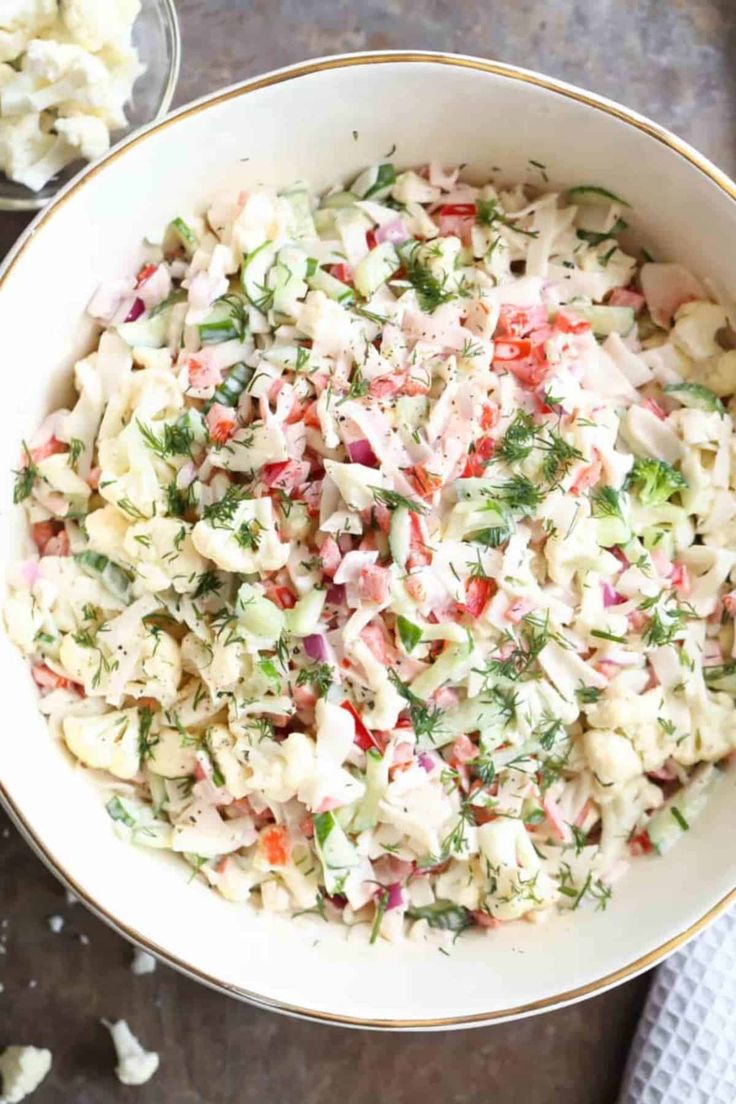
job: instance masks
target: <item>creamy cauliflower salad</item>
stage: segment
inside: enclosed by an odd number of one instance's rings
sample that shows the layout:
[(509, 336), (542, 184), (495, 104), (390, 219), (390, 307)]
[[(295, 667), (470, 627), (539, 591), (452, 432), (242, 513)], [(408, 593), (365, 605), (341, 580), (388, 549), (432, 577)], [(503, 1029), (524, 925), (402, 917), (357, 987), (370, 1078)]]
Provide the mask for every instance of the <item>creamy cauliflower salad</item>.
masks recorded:
[(126, 126), (125, 108), (134, 84), (143, 69), (131, 40), (132, 26), (140, 11), (140, 0), (4, 0), (0, 6), (0, 169), (11, 179), (37, 192), (67, 165), (80, 159), (93, 160), (105, 154), (110, 144), (110, 132)]
[(736, 467), (730, 395), (736, 390), (736, 354), (728, 313), (685, 268), (623, 250), (628, 204), (599, 186), (580, 185), (563, 194), (468, 184), (437, 165), (403, 173), (384, 162), (317, 199), (299, 182), (280, 193), (262, 188), (217, 196), (203, 215), (177, 212), (157, 244), (147, 243), (137, 276), (103, 283), (88, 308), (103, 329), (96, 350), (75, 365), (76, 405), (52, 413), (24, 446), (14, 494), (26, 510), (36, 551), (13, 569), (5, 611), (9, 635), (30, 660), (43, 714), (78, 762), (101, 778), (114, 829), (136, 845), (174, 850), (222, 896), (273, 912), (320, 914), (353, 927), (371, 941), (544, 917), (556, 909), (604, 908), (633, 854), (665, 851), (692, 826), (736, 741), (734, 637), (736, 545)]

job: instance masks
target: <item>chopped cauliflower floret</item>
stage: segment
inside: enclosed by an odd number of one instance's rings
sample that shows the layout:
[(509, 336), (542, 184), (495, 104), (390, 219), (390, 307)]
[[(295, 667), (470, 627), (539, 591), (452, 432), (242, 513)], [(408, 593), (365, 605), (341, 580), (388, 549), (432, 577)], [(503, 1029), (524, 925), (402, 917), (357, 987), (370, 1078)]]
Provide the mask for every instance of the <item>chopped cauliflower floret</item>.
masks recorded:
[(3, 1104), (18, 1104), (37, 1089), (48, 1073), (52, 1064), (52, 1055), (49, 1050), (30, 1046), (10, 1046), (5, 1049), (0, 1057), (0, 1070), (3, 1091), (2, 1098)]
[(106, 153), (110, 145), (110, 134), (104, 122), (95, 116), (87, 115), (78, 115), (57, 119), (54, 125), (55, 132), (63, 137), (70, 147), (70, 153), (90, 161), (97, 159)]
[(126, 1021), (110, 1022), (103, 1020), (104, 1024), (110, 1032), (117, 1056), (116, 1076), (122, 1084), (133, 1086), (141, 1085), (149, 1081), (159, 1068), (159, 1054), (145, 1050), (131, 1031)]
[(122, 779), (130, 779), (138, 772), (140, 760), (139, 739), (139, 713), (134, 708), (91, 717), (69, 716), (63, 720), (64, 739), (72, 753), (86, 765), (98, 769), (106, 770)]
[(289, 554), (289, 545), (280, 541), (276, 528), (271, 500), (267, 498), (251, 499), (246, 498), (239, 503), (231, 518), (224, 523), (220, 523), (213, 519), (205, 519), (195, 525), (192, 535), (194, 546), (202, 556), (212, 560), (223, 570), (245, 574), (262, 571), (277, 571), (286, 564)]
[(172, 518), (153, 517), (149, 520), (134, 523), (125, 532), (122, 545), (126, 561), (134, 566), (137, 586), (145, 591), (157, 592), (172, 586), (177, 593), (187, 593), (196, 590), (199, 575), (206, 570), (207, 562), (196, 550), (192, 541), (192, 527), (185, 522)]
[(74, 42), (91, 51), (98, 51), (107, 45), (124, 44), (129, 40), (131, 29), (140, 11), (140, 0), (109, 0), (102, 6), (98, 0), (60, 0), (60, 12), (63, 25)]

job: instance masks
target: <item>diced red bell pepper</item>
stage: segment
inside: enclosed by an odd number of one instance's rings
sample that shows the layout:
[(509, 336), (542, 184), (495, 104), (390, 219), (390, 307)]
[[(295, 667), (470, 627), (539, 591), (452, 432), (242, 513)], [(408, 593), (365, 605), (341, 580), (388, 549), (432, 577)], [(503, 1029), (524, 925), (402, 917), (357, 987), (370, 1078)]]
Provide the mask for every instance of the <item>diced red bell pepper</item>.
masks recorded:
[[(68, 451), (69, 445), (60, 441), (52, 435), (44, 444), (30, 449), (31, 461), (36, 464), (53, 455)], [(24, 456), (21, 463), (25, 464), (27, 458)]]
[(328, 266), (328, 271), (334, 278), (347, 285), (352, 286), (353, 278), (353, 271), (350, 265), (346, 263), (337, 263)]
[(487, 604), (495, 593), (497, 588), (493, 580), (481, 577), (472, 577), (466, 580), (465, 589), (466, 594), (464, 606), (467, 613), (476, 618), (482, 614)]
[(472, 229), (475, 223), (476, 213), (475, 204), (447, 204), (440, 208), (437, 214), (437, 222), (441, 236), (457, 236), (465, 243), (469, 242)]
[(37, 686), (41, 689), (51, 691), (57, 689), (68, 689), (75, 688), (75, 684), (69, 679), (54, 672), (46, 664), (37, 664), (32, 667), (32, 676)]
[(560, 307), (554, 320), (554, 327), (558, 332), (570, 334), (577, 334), (590, 331), (592, 325), (588, 321), (582, 318), (578, 315), (572, 309), (564, 307)]
[(158, 265), (151, 263), (143, 265), (139, 271), (136, 278), (136, 287), (139, 287), (157, 271)]
[(631, 854), (635, 856), (651, 853), (654, 849), (646, 829), (630, 839), (629, 843), (629, 849)]
[(482, 477), (485, 473), (486, 463), (477, 452), (473, 452), (468, 455), (465, 466), (461, 474), (461, 478), (477, 478)]
[(290, 588), (284, 585), (272, 584), (267, 584), (265, 588), (267, 598), (276, 604), (282, 609), (292, 609), (296, 604), (296, 599)]
[(357, 711), (351, 702), (347, 699), (341, 703), (341, 707), (352, 716), (355, 724), (355, 733), (354, 742), (363, 750), (367, 750), (377, 745), (370, 732), (364, 724)]

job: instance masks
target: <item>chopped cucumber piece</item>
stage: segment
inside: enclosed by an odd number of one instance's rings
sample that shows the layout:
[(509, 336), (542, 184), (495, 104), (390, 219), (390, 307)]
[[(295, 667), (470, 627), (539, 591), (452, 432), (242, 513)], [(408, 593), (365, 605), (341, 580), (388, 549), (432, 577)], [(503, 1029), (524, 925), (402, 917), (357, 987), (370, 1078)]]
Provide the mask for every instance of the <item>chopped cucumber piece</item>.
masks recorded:
[(430, 905), (407, 908), (406, 915), (411, 919), (418, 920), (422, 919), (426, 920), (430, 927), (443, 930), (459, 932), (472, 925), (473, 920), (469, 911), (465, 907), (457, 905), (450, 901), (437, 901)]
[(631, 540), (632, 532), (628, 524), (623, 518), (609, 516), (597, 518), (597, 541), (600, 546), (606, 548), (626, 544)]
[(98, 579), (111, 593), (124, 602), (129, 602), (131, 598), (131, 592), (132, 580), (129, 574), (119, 565), (103, 554), (86, 550), (75, 555), (74, 560), (87, 575)]
[(215, 403), (225, 406), (233, 407), (237, 406), (240, 397), (254, 376), (254, 369), (241, 361), (234, 366), (216, 388), (211, 399), (205, 405), (205, 412)]
[(374, 827), (378, 821), (379, 805), (384, 796), (389, 783), (389, 766), (388, 757), (384, 756), (375, 748), (369, 748), (366, 752), (366, 775), (365, 780), (366, 788), (364, 796), (356, 812), (351, 826), (353, 831), (358, 832)]
[(725, 407), (720, 398), (710, 389), (700, 384), (692, 382), (683, 382), (664, 386), (665, 393), (673, 395), (685, 407), (720, 413), (721, 415), (725, 415)]
[(396, 169), (390, 162), (377, 165), (371, 166), (362, 172), (353, 182), (351, 190), (364, 200), (373, 197), (379, 198), (387, 195), (396, 180)]
[(352, 305), (355, 300), (355, 294), (353, 288), (339, 280), (323, 269), (318, 267), (313, 273), (307, 275), (307, 283), (311, 289), (322, 291), (331, 298), (345, 305)]
[(340, 191), (326, 197), (322, 201), (322, 208), (335, 209), (340, 209), (354, 205), (359, 198), (358, 195), (351, 191)]
[(703, 668), (703, 672), (704, 678), (709, 688), (713, 690), (736, 694), (736, 661), (732, 661), (725, 664)]
[(308, 257), (302, 248), (286, 246), (280, 250), (275, 264), (269, 275), (269, 284), (273, 291), (273, 307), (275, 311), (293, 317), (299, 302), (306, 295), (308, 287), (305, 281), (308, 267)]
[(635, 313), (632, 308), (615, 306), (578, 304), (573, 302), (569, 304), (570, 308), (583, 319), (590, 323), (594, 334), (599, 337), (605, 337), (613, 333), (617, 333), (623, 336), (628, 335), (635, 323)]
[(314, 589), (306, 593), (298, 600), (293, 608), (285, 611), (286, 629), (290, 634), (303, 637), (312, 634), (317, 630), (326, 598), (326, 591)]
[(170, 294), (149, 311), (149, 318), (153, 318), (170, 309), (175, 305), (186, 301), (188, 296), (186, 290), (182, 288), (175, 288)]
[(115, 327), (117, 334), (132, 348), (136, 347), (147, 348), (162, 348), (167, 344), (169, 324), (169, 313), (165, 311), (155, 315), (120, 324)]
[(590, 244), (596, 245), (614, 238), (618, 234), (624, 231), (628, 225), (625, 220), (619, 218), (609, 230), (605, 231), (596, 231), (578, 228), (576, 232), (578, 238)]
[(265, 597), (250, 584), (246, 582), (242, 584), (237, 593), (235, 608), (236, 615), (246, 630), (255, 637), (265, 640), (274, 641), (278, 640), (285, 628), (285, 619), (283, 611), (274, 603)]
[(364, 298), (368, 298), (394, 274), (401, 267), (401, 262), (394, 245), (389, 242), (384, 242), (375, 246), (356, 266), (354, 272), (354, 284), (356, 289)]
[(241, 269), (241, 283), (244, 291), (250, 303), (259, 310), (266, 311), (272, 305), (273, 297), (273, 291), (268, 287), (266, 278), (268, 272), (275, 260), (276, 252), (273, 242), (267, 241), (254, 250), (245, 260)]
[(337, 210), (335, 224), (342, 246), (342, 250), (349, 264), (355, 265), (368, 254), (367, 234), (373, 226), (372, 220), (356, 207)]
[(715, 767), (711, 764), (702, 764), (695, 771), (686, 785), (657, 810), (646, 827), (646, 833), (652, 846), (659, 854), (663, 854), (673, 846), (692, 825), (705, 806), (716, 777)]
[(330, 894), (340, 893), (349, 870), (359, 865), (360, 860), (357, 850), (348, 838), (333, 812), (329, 811), (313, 816), (315, 846), (323, 867), (326, 891)]
[(401, 506), (392, 511), (389, 534), (389, 548), (395, 564), (401, 568), (405, 567), (410, 548), (411, 532), (411, 520), (410, 511), (405, 507)]
[(288, 191), (282, 194), (282, 198), (287, 201), (291, 209), (290, 213), (289, 228), (292, 236), (297, 239), (315, 238), (316, 233), (311, 204), (310, 195), (306, 185), (299, 183)]
[[(208, 318), (197, 326), (200, 339), (203, 345), (218, 343), (230, 340), (242, 338), (243, 334), (242, 328), (231, 303), (220, 301), (216, 301)], [(245, 309), (246, 303), (238, 298), (237, 303), (239, 308)]]
[(612, 203), (617, 203), (625, 207), (630, 207), (629, 203), (606, 189), (599, 186), (589, 185), (582, 185), (568, 189), (566, 197), (569, 202), (575, 204), (584, 204), (594, 206), (607, 206)]
[(165, 255), (183, 250), (187, 258), (191, 258), (198, 246), (198, 239), (189, 225), (180, 217), (176, 217), (169, 225), (165, 233), (163, 247)]

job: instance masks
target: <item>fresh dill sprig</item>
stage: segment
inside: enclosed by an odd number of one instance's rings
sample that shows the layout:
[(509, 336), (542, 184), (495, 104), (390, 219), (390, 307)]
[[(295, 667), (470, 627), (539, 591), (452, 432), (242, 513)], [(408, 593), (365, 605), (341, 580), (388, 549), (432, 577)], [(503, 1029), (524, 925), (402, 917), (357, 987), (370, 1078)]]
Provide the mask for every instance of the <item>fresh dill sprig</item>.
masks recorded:
[(218, 593), (222, 586), (222, 581), (213, 570), (207, 570), (198, 575), (196, 587), (192, 595), (193, 600), (203, 598), (214, 593)]
[(457, 293), (447, 288), (447, 275), (441, 281), (429, 268), (426, 264), (421, 263), (418, 254), (420, 246), (415, 246), (405, 260), (406, 278), (415, 290), (421, 309), (428, 313), (434, 311), (437, 307), (458, 297)]
[(331, 664), (324, 662), (316, 662), (298, 672), (296, 682), (297, 686), (311, 685), (317, 697), (325, 697), (334, 680), (334, 669)]
[(438, 706), (425, 701), (413, 693), (408, 685), (403, 682), (393, 668), (389, 668), (388, 675), (399, 694), (406, 702), (411, 722), (417, 737), (426, 736), (432, 741), (442, 728), (442, 712)]
[(501, 210), (497, 199), (481, 200), (476, 200), (476, 222), (480, 225), (490, 228), (494, 228), (499, 225), (530, 238), (538, 238), (539, 231), (532, 231), (523, 229)]
[(13, 494), (13, 504), (19, 504), (31, 495), (35, 479), (38, 477), (38, 470), (33, 460), (27, 444), (23, 440), (22, 445), (26, 458), (26, 464), (19, 469), (14, 471), (15, 478)]
[(191, 457), (194, 435), (191, 427), (178, 423), (166, 423), (163, 427), (163, 431), (160, 437), (148, 426), (136, 418), (138, 429), (146, 444), (152, 451), (162, 459), (176, 455), (186, 455)]
[(244, 500), (252, 497), (247, 489), (240, 485), (230, 485), (221, 499), (205, 507), (203, 511), (203, 518), (211, 523), (213, 528), (232, 529), (231, 523), (240, 506)]
[(415, 513), (424, 514), (427, 512), (427, 507), (424, 503), (409, 498), (391, 490), (377, 487), (369, 487), (373, 494), (374, 499), (377, 504), (385, 505), (388, 509), (392, 510), (403, 507)]

